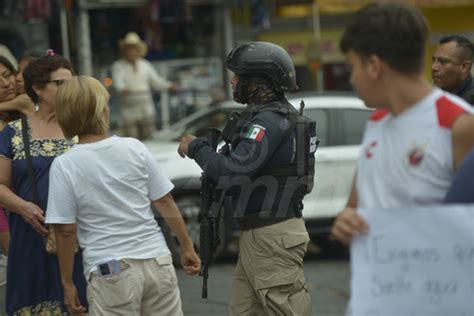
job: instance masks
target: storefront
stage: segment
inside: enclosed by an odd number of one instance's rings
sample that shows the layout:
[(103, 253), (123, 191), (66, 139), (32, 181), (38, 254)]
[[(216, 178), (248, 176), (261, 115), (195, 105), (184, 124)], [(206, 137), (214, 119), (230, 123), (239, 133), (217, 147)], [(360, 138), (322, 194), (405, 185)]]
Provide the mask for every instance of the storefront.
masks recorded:
[(61, 34), (59, 24), (58, 7), (55, 1), (51, 2), (48, 0), (35, 1), (21, 0), (2, 0), (0, 3), (0, 45), (7, 47), (14, 57), (18, 59), (27, 51), (46, 51), (49, 47), (58, 50), (61, 46), (61, 37), (56, 34)]
[[(302, 90), (350, 90), (348, 79), (349, 75), (343, 56), (339, 50), (339, 41), (349, 14), (374, 1), (366, 0), (276, 0), (272, 7), (266, 7), (269, 22), (265, 22), (265, 14), (260, 14), (261, 20), (252, 18), (252, 13), (244, 13), (255, 8), (242, 6), (235, 8), (238, 12), (233, 14), (237, 27), (237, 38), (245, 38), (245, 34), (253, 34), (255, 39), (273, 42), (282, 46), (289, 52), (296, 64), (298, 83)], [(430, 80), (431, 57), (437, 43), (442, 36), (454, 34), (460, 34), (474, 40), (474, 0), (410, 0), (409, 2), (421, 8), (429, 24), (431, 32), (426, 54), (426, 77)]]
[(89, 48), (79, 45), (78, 50), (81, 61), (90, 60), (90, 73), (101, 79), (110, 90), (111, 95), (112, 123), (118, 125), (118, 101), (120, 97), (114, 89), (111, 73), (111, 64), (121, 57), (117, 42), (131, 31), (136, 32), (147, 43), (148, 52), (145, 58), (151, 62), (161, 75), (177, 84), (179, 88), (178, 93), (158, 92), (154, 93), (160, 127), (167, 127), (169, 124), (214, 101), (214, 95), (225, 94), (221, 57), (222, 46), (215, 43), (221, 43), (218, 23), (221, 19), (218, 15), (220, 7), (218, 1), (159, 0), (135, 1), (127, 0), (83, 0), (80, 8), (72, 7), (71, 20), (76, 20), (75, 12), (87, 16), (88, 24), (81, 28), (81, 23), (71, 23), (76, 29), (72, 32), (83, 38), (82, 42), (89, 43)]
[[(296, 68), (298, 85), (302, 91), (309, 90), (313, 90), (321, 86), (322, 90), (350, 90), (348, 79), (349, 74), (345, 62), (344, 56), (339, 49), (339, 42), (343, 29), (341, 28), (334, 28), (332, 29), (323, 29), (320, 33), (320, 54), (316, 48), (316, 39), (314, 34), (311, 30), (303, 31), (269, 33), (265, 33), (260, 36), (259, 40), (272, 42), (281, 46), (286, 49), (294, 61)], [(322, 81), (322, 86), (318, 83)]]

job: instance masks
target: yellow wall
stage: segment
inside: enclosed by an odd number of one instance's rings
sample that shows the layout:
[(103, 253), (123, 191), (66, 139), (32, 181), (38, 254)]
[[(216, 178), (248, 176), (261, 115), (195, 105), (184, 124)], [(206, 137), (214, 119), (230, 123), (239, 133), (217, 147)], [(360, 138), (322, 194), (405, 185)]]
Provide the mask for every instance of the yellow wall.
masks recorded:
[[(307, 65), (309, 62), (320, 59), (315, 54), (315, 37), (313, 31), (283, 32), (267, 33), (263, 33), (259, 38), (259, 40), (271, 42), (279, 45), (288, 51), (294, 62), (298, 66)], [(329, 29), (321, 30), (321, 59), (322, 63), (335, 63), (344, 61), (344, 57), (339, 50), (339, 41), (343, 31), (342, 27), (337, 29)]]
[[(425, 75), (431, 82), (431, 58), (437, 43), (440, 37), (453, 34), (460, 34), (466, 36), (474, 42), (474, 5), (469, 6), (448, 7), (430, 8), (424, 8), (422, 11), (428, 22), (430, 29), (430, 37), (425, 58)], [(292, 57), (296, 65), (300, 66), (310, 64), (315, 58), (314, 54), (315, 38), (313, 32), (309, 30), (286, 32), (264, 33), (258, 39), (275, 43), (286, 49)], [(321, 55), (322, 63), (336, 63), (344, 61), (344, 57), (339, 50), (339, 41), (343, 31), (342, 27), (335, 29), (321, 29)]]

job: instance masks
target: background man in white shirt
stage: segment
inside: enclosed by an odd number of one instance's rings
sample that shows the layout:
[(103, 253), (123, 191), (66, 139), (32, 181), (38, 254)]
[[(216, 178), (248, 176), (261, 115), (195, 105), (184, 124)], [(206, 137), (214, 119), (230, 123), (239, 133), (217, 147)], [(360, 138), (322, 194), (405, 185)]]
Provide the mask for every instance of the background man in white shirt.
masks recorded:
[(108, 136), (108, 93), (98, 81), (91, 77), (79, 76), (62, 85), (57, 94), (56, 113), (58, 122), (67, 138), (77, 135), (80, 141), (68, 152), (56, 159), (51, 167), (46, 222), (55, 226), (57, 242), (57, 251), (66, 306), (71, 314), (84, 312), (84, 308), (80, 305), (72, 278), (73, 258), (75, 249), (76, 231), (79, 244), (83, 250), (84, 272), (88, 285), (89, 315), (182, 315), (180, 295), (169, 249), (151, 208), (151, 203), (156, 208), (178, 239), (181, 247), (181, 263), (186, 273), (194, 274), (200, 271), (200, 259), (194, 250), (193, 243), (187, 232), (183, 219), (170, 193), (173, 186), (145, 146), (137, 139)]
[(130, 32), (124, 38), (119, 41), (119, 46), (124, 57), (116, 62), (112, 65), (112, 72), (113, 84), (120, 96), (120, 104), (124, 135), (141, 139), (145, 139), (149, 137), (156, 128), (156, 112), (152, 94), (152, 90), (163, 91), (176, 91), (176, 85), (160, 76), (150, 62), (142, 58), (146, 55), (148, 49), (147, 44), (141, 40), (139, 36), (134, 32)]

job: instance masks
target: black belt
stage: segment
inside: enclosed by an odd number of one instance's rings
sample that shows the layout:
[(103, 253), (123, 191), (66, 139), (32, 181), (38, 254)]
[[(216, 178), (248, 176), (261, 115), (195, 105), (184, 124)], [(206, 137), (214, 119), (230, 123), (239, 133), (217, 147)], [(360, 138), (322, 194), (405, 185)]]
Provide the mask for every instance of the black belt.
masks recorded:
[(259, 228), (279, 223), (295, 217), (299, 218), (302, 217), (301, 210), (298, 206), (290, 207), (285, 214), (278, 214), (278, 211), (276, 212), (278, 216), (272, 214), (269, 216), (263, 212), (259, 212), (254, 214), (249, 214), (245, 215), (241, 218), (236, 219), (238, 225), (241, 230), (247, 230)]

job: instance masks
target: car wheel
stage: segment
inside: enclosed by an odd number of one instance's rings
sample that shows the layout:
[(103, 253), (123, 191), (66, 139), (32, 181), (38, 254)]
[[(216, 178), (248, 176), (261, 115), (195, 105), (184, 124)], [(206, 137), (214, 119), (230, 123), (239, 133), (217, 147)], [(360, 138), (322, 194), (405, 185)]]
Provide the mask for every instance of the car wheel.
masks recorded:
[[(201, 197), (198, 195), (185, 195), (176, 197), (175, 201), (183, 217), (189, 234), (193, 242), (196, 252), (199, 253), (200, 229)], [(161, 227), (169, 248), (172, 254), (174, 263), (179, 265), (180, 261), (180, 246), (177, 237), (172, 233), (167, 225), (160, 225)], [(217, 250), (216, 257), (220, 255), (223, 252), (224, 246), (222, 241), (225, 240), (223, 233), (225, 231), (223, 225), (220, 224), (219, 228), (221, 243)], [(164, 220), (160, 219), (160, 223)]]
[(338, 241), (334, 240), (330, 240), (327, 235), (315, 235), (310, 236), (311, 240), (319, 247), (322, 252), (322, 254), (332, 258), (349, 258), (349, 248), (345, 246)]

